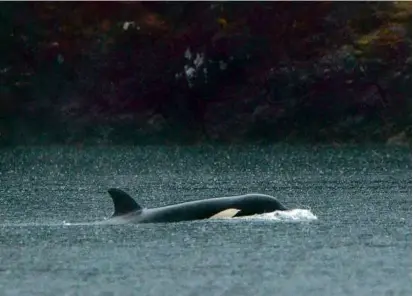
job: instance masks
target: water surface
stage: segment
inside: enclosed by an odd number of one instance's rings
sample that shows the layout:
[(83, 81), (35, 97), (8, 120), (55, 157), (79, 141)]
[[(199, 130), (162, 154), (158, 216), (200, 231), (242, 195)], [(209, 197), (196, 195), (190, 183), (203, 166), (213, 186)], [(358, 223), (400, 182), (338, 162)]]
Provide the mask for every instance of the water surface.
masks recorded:
[[(317, 148), (286, 146), (268, 147), (148, 147), (142, 148), (120, 147), (98, 147), (79, 149), (68, 147), (39, 147), (6, 149), (0, 150), (0, 281), (1, 295), (273, 295), (411, 295), (411, 149), (384, 147)], [(95, 225), (87, 223), (101, 220), (111, 215), (113, 207), (106, 190), (110, 187), (119, 187), (131, 193), (141, 205), (148, 207), (217, 196), (258, 192), (275, 196), (293, 211), (289, 216), (266, 219), (244, 219), (137, 225)]]

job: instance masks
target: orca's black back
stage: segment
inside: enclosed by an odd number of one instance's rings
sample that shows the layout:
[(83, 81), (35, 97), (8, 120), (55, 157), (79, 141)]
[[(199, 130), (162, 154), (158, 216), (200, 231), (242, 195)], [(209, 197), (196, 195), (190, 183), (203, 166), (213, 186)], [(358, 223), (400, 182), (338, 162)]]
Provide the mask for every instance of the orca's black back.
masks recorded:
[(232, 208), (240, 210), (235, 216), (245, 216), (272, 212), (278, 210), (287, 210), (284, 206), (274, 198), (270, 196), (254, 194), (249, 195), (226, 197), (208, 199), (189, 202), (152, 209), (146, 213), (146, 217), (143, 222), (174, 222), (207, 219), (222, 211)]
[(221, 200), (217, 199), (213, 199), (196, 201), (173, 205), (154, 209), (150, 209), (154, 212), (147, 217), (152, 221), (149, 222), (171, 222), (186, 221), (207, 219), (220, 212), (232, 207), (230, 201)]

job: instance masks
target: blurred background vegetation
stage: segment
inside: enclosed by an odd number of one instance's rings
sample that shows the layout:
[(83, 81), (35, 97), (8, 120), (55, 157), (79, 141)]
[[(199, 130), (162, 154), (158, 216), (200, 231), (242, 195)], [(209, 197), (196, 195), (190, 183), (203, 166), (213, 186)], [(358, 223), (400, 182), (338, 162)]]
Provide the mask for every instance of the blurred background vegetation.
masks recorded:
[(368, 142), (411, 143), (412, 72), (411, 67), (411, 2), (334, 2), (2, 2), (0, 12), (0, 144), (97, 144), (198, 143), (204, 141), (227, 142), (294, 142), (361, 143)]

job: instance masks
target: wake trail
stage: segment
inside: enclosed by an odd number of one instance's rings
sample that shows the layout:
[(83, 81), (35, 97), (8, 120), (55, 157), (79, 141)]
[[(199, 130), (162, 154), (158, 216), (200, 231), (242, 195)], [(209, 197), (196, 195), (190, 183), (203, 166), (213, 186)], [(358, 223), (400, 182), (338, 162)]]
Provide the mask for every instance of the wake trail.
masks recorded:
[[(249, 216), (229, 218), (219, 218), (207, 220), (197, 220), (197, 222), (227, 221), (246, 221), (244, 220), (253, 221), (258, 221), (281, 222), (287, 223), (294, 222), (308, 222), (318, 220), (317, 216), (307, 209), (290, 209), (292, 210), (280, 211), (276, 211), (268, 213), (262, 214), (258, 214)], [(106, 219), (101, 221), (81, 222), (67, 222), (67, 221), (47, 223), (39, 223), (35, 222), (31, 223), (6, 223), (0, 224), (0, 227), (50, 227), (73, 226), (84, 226), (105, 225), (110, 225), (111, 223), (105, 223)], [(124, 224), (122, 223), (112, 223), (114, 224)]]

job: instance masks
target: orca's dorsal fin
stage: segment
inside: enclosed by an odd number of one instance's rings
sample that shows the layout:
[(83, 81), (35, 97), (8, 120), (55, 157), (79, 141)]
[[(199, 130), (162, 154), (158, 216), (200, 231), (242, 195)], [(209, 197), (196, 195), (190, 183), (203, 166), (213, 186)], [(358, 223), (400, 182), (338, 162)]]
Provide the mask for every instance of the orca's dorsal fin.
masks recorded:
[(115, 216), (127, 214), (132, 212), (142, 210), (141, 206), (136, 203), (134, 199), (125, 192), (119, 189), (115, 188), (109, 188), (108, 192), (112, 199), (114, 204), (114, 212), (113, 216)]

